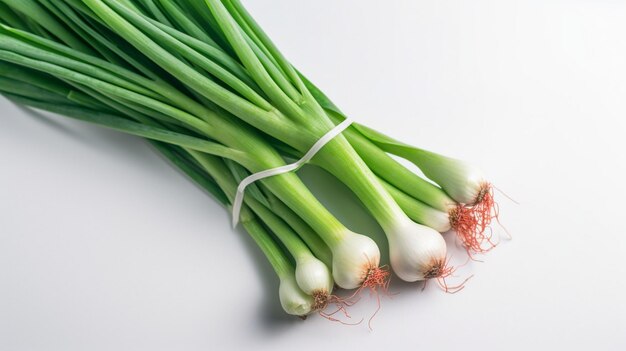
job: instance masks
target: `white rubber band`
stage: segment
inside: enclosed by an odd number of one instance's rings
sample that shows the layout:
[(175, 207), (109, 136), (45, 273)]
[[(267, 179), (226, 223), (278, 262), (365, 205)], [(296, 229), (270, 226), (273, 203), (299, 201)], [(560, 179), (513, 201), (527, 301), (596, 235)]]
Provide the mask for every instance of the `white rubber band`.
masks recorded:
[(320, 150), (330, 141), (340, 134), (354, 122), (350, 119), (345, 119), (344, 121), (336, 126), (319, 139), (309, 150), (303, 157), (296, 162), (275, 168), (266, 170), (252, 174), (242, 180), (238, 186), (232, 209), (232, 224), (234, 228), (238, 223), (242, 204), (246, 187), (251, 184), (261, 179), (269, 177), (294, 171), (298, 169), (311, 160), (315, 155)]

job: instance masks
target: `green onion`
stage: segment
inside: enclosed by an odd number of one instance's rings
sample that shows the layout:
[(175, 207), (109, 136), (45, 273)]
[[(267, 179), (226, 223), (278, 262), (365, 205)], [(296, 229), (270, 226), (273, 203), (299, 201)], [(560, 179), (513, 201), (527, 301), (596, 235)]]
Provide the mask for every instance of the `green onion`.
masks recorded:
[[(0, 0), (0, 93), (16, 102), (148, 139), (156, 149), (226, 206), (231, 206), (238, 183), (248, 175), (287, 164), (285, 159), (301, 157), (326, 133), (347, 118), (324, 93), (293, 67), (238, 0)], [(494, 212), (492, 187), (477, 169), (465, 163), (400, 142), (356, 123), (323, 147), (311, 162), (325, 169), (351, 189), (381, 226), (389, 242), (391, 267), (402, 280), (413, 281), (435, 278), (441, 282), (454, 271), (448, 264), (446, 244), (440, 233), (454, 229), (469, 252), (483, 252), (494, 246), (486, 233)], [(380, 251), (370, 237), (350, 231), (327, 210), (293, 172), (263, 179), (247, 188), (240, 222), (259, 245), (279, 276), (281, 304), (288, 314), (303, 315), (324, 309), (331, 299), (333, 283), (345, 289), (386, 287), (388, 273), (380, 267)], [(393, 159), (390, 154), (405, 158), (418, 166), (429, 180), (423, 179)]]

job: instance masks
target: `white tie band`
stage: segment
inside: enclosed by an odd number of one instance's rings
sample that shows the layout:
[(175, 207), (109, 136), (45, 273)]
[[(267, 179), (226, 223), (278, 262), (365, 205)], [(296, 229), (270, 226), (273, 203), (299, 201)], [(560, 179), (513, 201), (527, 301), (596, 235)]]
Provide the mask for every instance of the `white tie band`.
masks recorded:
[(236, 227), (238, 223), (242, 204), (246, 187), (251, 184), (261, 179), (290, 172), (297, 170), (312, 159), (325, 145), (350, 126), (353, 122), (351, 119), (347, 118), (324, 135), (316, 142), (302, 158), (293, 163), (262, 171), (252, 174), (245, 178), (239, 183), (234, 201), (232, 207), (232, 223), (233, 227)]

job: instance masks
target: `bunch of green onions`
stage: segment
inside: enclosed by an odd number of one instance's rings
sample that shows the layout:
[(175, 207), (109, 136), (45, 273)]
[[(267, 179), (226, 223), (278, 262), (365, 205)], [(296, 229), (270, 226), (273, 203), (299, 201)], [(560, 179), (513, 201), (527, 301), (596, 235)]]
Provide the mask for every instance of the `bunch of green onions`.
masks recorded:
[[(288, 160), (301, 158), (318, 139), (347, 117), (312, 83), (289, 63), (238, 0), (0, 0), (0, 93), (16, 103), (82, 120), (148, 139), (159, 152), (227, 207), (232, 205), (238, 183), (249, 174), (285, 165)], [(443, 280), (454, 270), (447, 264), (446, 245), (441, 233), (454, 230), (470, 255), (494, 248), (488, 227), (495, 214), (492, 187), (477, 168), (460, 161), (405, 144), (356, 123), (318, 151), (311, 163), (331, 173), (353, 191), (384, 230), (389, 242), (391, 267), (397, 276), (409, 282), (431, 279)], [(349, 230), (315, 198), (294, 172), (263, 179), (247, 188), (239, 221), (262, 250), (280, 279), (279, 299), (286, 313), (301, 316), (324, 310), (329, 303), (340, 300), (333, 295), (334, 284), (347, 290), (387, 286), (389, 272), (380, 267), (380, 252), (372, 238)], [(393, 154), (414, 163), (430, 181), (420, 177), (395, 160)]]

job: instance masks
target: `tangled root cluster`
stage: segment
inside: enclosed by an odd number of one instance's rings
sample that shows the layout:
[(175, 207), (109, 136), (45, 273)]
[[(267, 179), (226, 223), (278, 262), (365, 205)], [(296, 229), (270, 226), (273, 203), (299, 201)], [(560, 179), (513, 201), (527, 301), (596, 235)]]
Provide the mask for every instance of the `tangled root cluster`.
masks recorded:
[(449, 215), (452, 229), (456, 232), (463, 246), (467, 251), (470, 256), (475, 253), (485, 253), (497, 246), (497, 242), (493, 242), (493, 233), (491, 227), (492, 220), (498, 218), (498, 206), (494, 199), (493, 189), (492, 185), (488, 183), (484, 183), (479, 192), (473, 205), (459, 204), (450, 211)]
[[(366, 289), (369, 289), (371, 294), (375, 295), (377, 299), (377, 309), (369, 319), (368, 324), (369, 328), (372, 329), (371, 322), (381, 308), (380, 295), (381, 288), (386, 295), (390, 281), (390, 272), (387, 266), (382, 267), (376, 267), (368, 269), (364, 280), (361, 286), (350, 296), (343, 298), (336, 295), (330, 295), (326, 294), (325, 297), (320, 296), (318, 306), (318, 297), (314, 296), (316, 306), (320, 307), (316, 309), (319, 315), (331, 321), (347, 325), (359, 325), (364, 319), (354, 323), (350, 323), (336, 317), (337, 314), (343, 315), (344, 318), (352, 318), (346, 309), (359, 301), (361, 292)], [(329, 312), (326, 311), (331, 304), (336, 308)]]
[(436, 279), (437, 282), (441, 289), (448, 293), (454, 294), (460, 291), (464, 288), (467, 281), (472, 278), (472, 276), (468, 277), (460, 283), (452, 286), (447, 283), (446, 279), (454, 275), (454, 272), (460, 267), (454, 267), (449, 264), (449, 260), (447, 257), (446, 259), (433, 261), (433, 262), (429, 269), (424, 273), (424, 277), (426, 280), (431, 279)]

